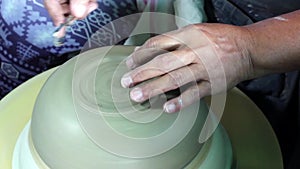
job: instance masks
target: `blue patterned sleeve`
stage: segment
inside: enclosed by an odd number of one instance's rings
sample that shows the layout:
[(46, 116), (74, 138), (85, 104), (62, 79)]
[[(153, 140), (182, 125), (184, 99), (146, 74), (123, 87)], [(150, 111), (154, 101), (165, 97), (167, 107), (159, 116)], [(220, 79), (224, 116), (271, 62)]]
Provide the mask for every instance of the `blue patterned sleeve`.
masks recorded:
[(102, 46), (111, 45), (110, 36), (109, 37), (105, 31), (101, 36), (106, 38), (91, 38), (91, 35), (105, 25), (118, 18), (137, 12), (135, 0), (98, 0), (99, 7), (83, 20), (75, 22), (67, 31), (64, 45), (59, 47), (54, 46), (52, 34), (55, 28), (49, 15), (43, 4), (43, 0), (0, 0), (0, 58), (0, 99), (10, 91), (17, 86), (28, 79), (41, 72), (65, 62), (68, 58), (66, 54), (72, 52), (80, 50), (85, 43), (93, 43)]

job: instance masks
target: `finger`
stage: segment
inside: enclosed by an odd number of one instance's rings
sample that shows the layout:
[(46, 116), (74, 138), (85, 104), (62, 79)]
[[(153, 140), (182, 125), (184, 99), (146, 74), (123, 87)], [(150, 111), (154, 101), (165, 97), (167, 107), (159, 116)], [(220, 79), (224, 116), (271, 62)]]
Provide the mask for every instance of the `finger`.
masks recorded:
[(66, 27), (64, 27), (66, 26), (62, 27), (59, 31), (54, 33), (53, 36), (56, 38), (61, 38), (65, 36), (66, 31)]
[(129, 72), (122, 77), (121, 81), (121, 85), (126, 88), (126, 87), (130, 87), (140, 82), (150, 79), (154, 77), (160, 76), (174, 70), (188, 65), (194, 62), (197, 56), (195, 56), (194, 52), (190, 50), (186, 49), (181, 49), (183, 50), (178, 50), (160, 55), (156, 57), (149, 62)]
[(84, 18), (92, 11), (98, 8), (98, 3), (94, 0), (93, 1), (89, 0), (71, 0), (70, 3), (71, 14), (75, 17), (79, 19), (83, 19)]
[(177, 112), (186, 107), (190, 105), (204, 97), (210, 95), (211, 91), (210, 83), (207, 81), (202, 81), (195, 85), (189, 88), (185, 91), (178, 97), (171, 100), (170, 100), (164, 104), (164, 111), (168, 113), (172, 113)]
[(88, 10), (86, 14), (86, 16), (90, 13), (98, 8), (98, 4), (95, 0), (95, 2), (91, 2), (89, 5)]
[(70, 14), (70, 8), (69, 4), (65, 3), (61, 4), (62, 11), (64, 15), (65, 16), (69, 14)]
[[(132, 69), (145, 63), (152, 59), (156, 56), (166, 52), (161, 52), (164, 51), (173, 51), (182, 48), (186, 48), (186, 47), (188, 43), (190, 48), (198, 47), (197, 48), (201, 47), (206, 46), (209, 41), (208, 40), (208, 39), (203, 32), (195, 26), (191, 25), (190, 26), (184, 27), (180, 29), (156, 36), (148, 40), (140, 47), (131, 54), (127, 59), (126, 63), (128, 68)], [(194, 37), (197, 38), (197, 43), (192, 42), (196, 39), (190, 38), (186, 38), (187, 36), (187, 32)], [(151, 50), (148, 53), (147, 50)]]
[(133, 69), (148, 62), (153, 59), (153, 58), (157, 56), (169, 52), (167, 51), (162, 49), (152, 48), (145, 48), (141, 50), (136, 50), (136, 52), (133, 52), (126, 60), (126, 64), (128, 68)]
[(192, 65), (184, 67), (181, 68), (173, 71), (159, 78), (140, 86), (135, 88), (130, 92), (130, 96), (133, 101), (138, 102), (142, 102), (149, 99), (151, 97), (179, 88), (179, 87), (189, 83), (194, 82), (196, 83), (199, 79), (204, 80), (202, 79), (206, 79), (207, 74), (205, 70), (202, 65), (196, 64), (192, 64)]
[(175, 38), (176, 31), (175, 31), (164, 34), (156, 36), (148, 40), (140, 47), (136, 48), (136, 49), (127, 59), (126, 63), (128, 68), (132, 69), (147, 62), (156, 56), (160, 54), (164, 53), (168, 51), (172, 51), (176, 49), (180, 46), (180, 42)]
[(55, 26), (59, 26), (60, 24), (64, 23), (65, 18), (64, 15), (64, 10), (63, 10), (61, 5), (59, 1), (55, 0), (44, 0), (44, 5), (47, 10), (48, 10), (49, 14), (52, 19)]
[(166, 50), (171, 51), (169, 50), (174, 50), (180, 46), (181, 45), (180, 41), (176, 36), (178, 32), (178, 30), (176, 30), (164, 34), (158, 35), (147, 40), (137, 51), (140, 50), (147, 48), (153, 48)]

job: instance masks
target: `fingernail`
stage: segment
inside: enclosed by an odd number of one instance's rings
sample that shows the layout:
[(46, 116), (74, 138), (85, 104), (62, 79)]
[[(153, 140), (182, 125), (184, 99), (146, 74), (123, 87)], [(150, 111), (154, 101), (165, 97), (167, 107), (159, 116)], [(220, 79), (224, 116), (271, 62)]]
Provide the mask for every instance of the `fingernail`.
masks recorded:
[(140, 88), (137, 88), (133, 89), (130, 93), (130, 95), (131, 99), (137, 102), (143, 101), (143, 94), (141, 89)]
[(127, 88), (131, 86), (133, 82), (132, 78), (127, 74), (126, 74), (122, 77), (121, 82), (122, 87)]
[(135, 65), (133, 60), (131, 56), (129, 56), (126, 61), (126, 63), (127, 67), (131, 69), (135, 68)]
[(176, 105), (173, 103), (166, 103), (164, 106), (164, 111), (168, 113), (172, 113), (176, 111)]

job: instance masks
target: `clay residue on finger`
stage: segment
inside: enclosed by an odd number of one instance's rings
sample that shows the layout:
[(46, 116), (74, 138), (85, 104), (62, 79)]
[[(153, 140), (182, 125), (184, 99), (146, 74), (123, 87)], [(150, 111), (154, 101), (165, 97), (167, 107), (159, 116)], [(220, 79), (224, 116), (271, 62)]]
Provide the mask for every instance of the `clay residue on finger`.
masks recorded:
[(273, 19), (283, 21), (287, 21), (289, 20), (281, 16), (276, 16), (278, 17), (274, 17)]
[(63, 45), (65, 40), (64, 36), (65, 38), (65, 35), (66, 29), (64, 25), (59, 31), (53, 33), (52, 35), (54, 39), (53, 44), (54, 42), (54, 46), (59, 47)]

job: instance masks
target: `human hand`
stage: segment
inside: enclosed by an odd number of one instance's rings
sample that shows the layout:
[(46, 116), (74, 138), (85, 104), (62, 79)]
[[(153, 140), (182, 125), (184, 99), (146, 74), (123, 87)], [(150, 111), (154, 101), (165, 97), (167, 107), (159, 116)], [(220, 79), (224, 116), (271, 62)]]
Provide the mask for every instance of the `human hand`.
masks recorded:
[[(246, 27), (240, 27), (221, 24), (199, 24), (187, 26), (181, 29), (151, 38), (143, 45), (135, 50), (127, 59), (126, 64), (132, 70), (124, 75), (121, 80), (122, 87), (131, 87), (135, 86), (130, 93), (131, 99), (137, 102), (143, 102), (151, 97), (168, 91), (173, 90), (185, 85), (196, 82), (183, 91), (180, 96), (172, 99), (164, 103), (164, 110), (169, 113), (176, 112), (205, 96), (221, 92), (231, 88), (241, 81), (251, 78), (253, 75), (253, 67), (250, 55), (251, 41), (251, 36)], [(141, 82), (145, 82), (137, 87)], [(146, 80), (153, 79), (149, 81)]]
[(98, 7), (97, 1), (95, 0), (44, 0), (44, 4), (50, 15), (55, 25), (58, 26), (63, 23), (64, 23), (66, 14), (67, 15), (71, 15), (78, 19), (82, 19), (86, 17), (87, 15)]
[[(98, 7), (98, 4), (96, 0), (44, 0), (44, 3), (45, 7), (48, 11), (53, 21), (55, 26), (58, 26), (65, 22), (66, 18), (66, 16), (71, 15), (74, 17), (74, 20), (78, 19), (82, 19), (86, 17), (87, 15)], [(63, 29), (57, 34), (60, 35), (64, 35), (64, 29)]]

